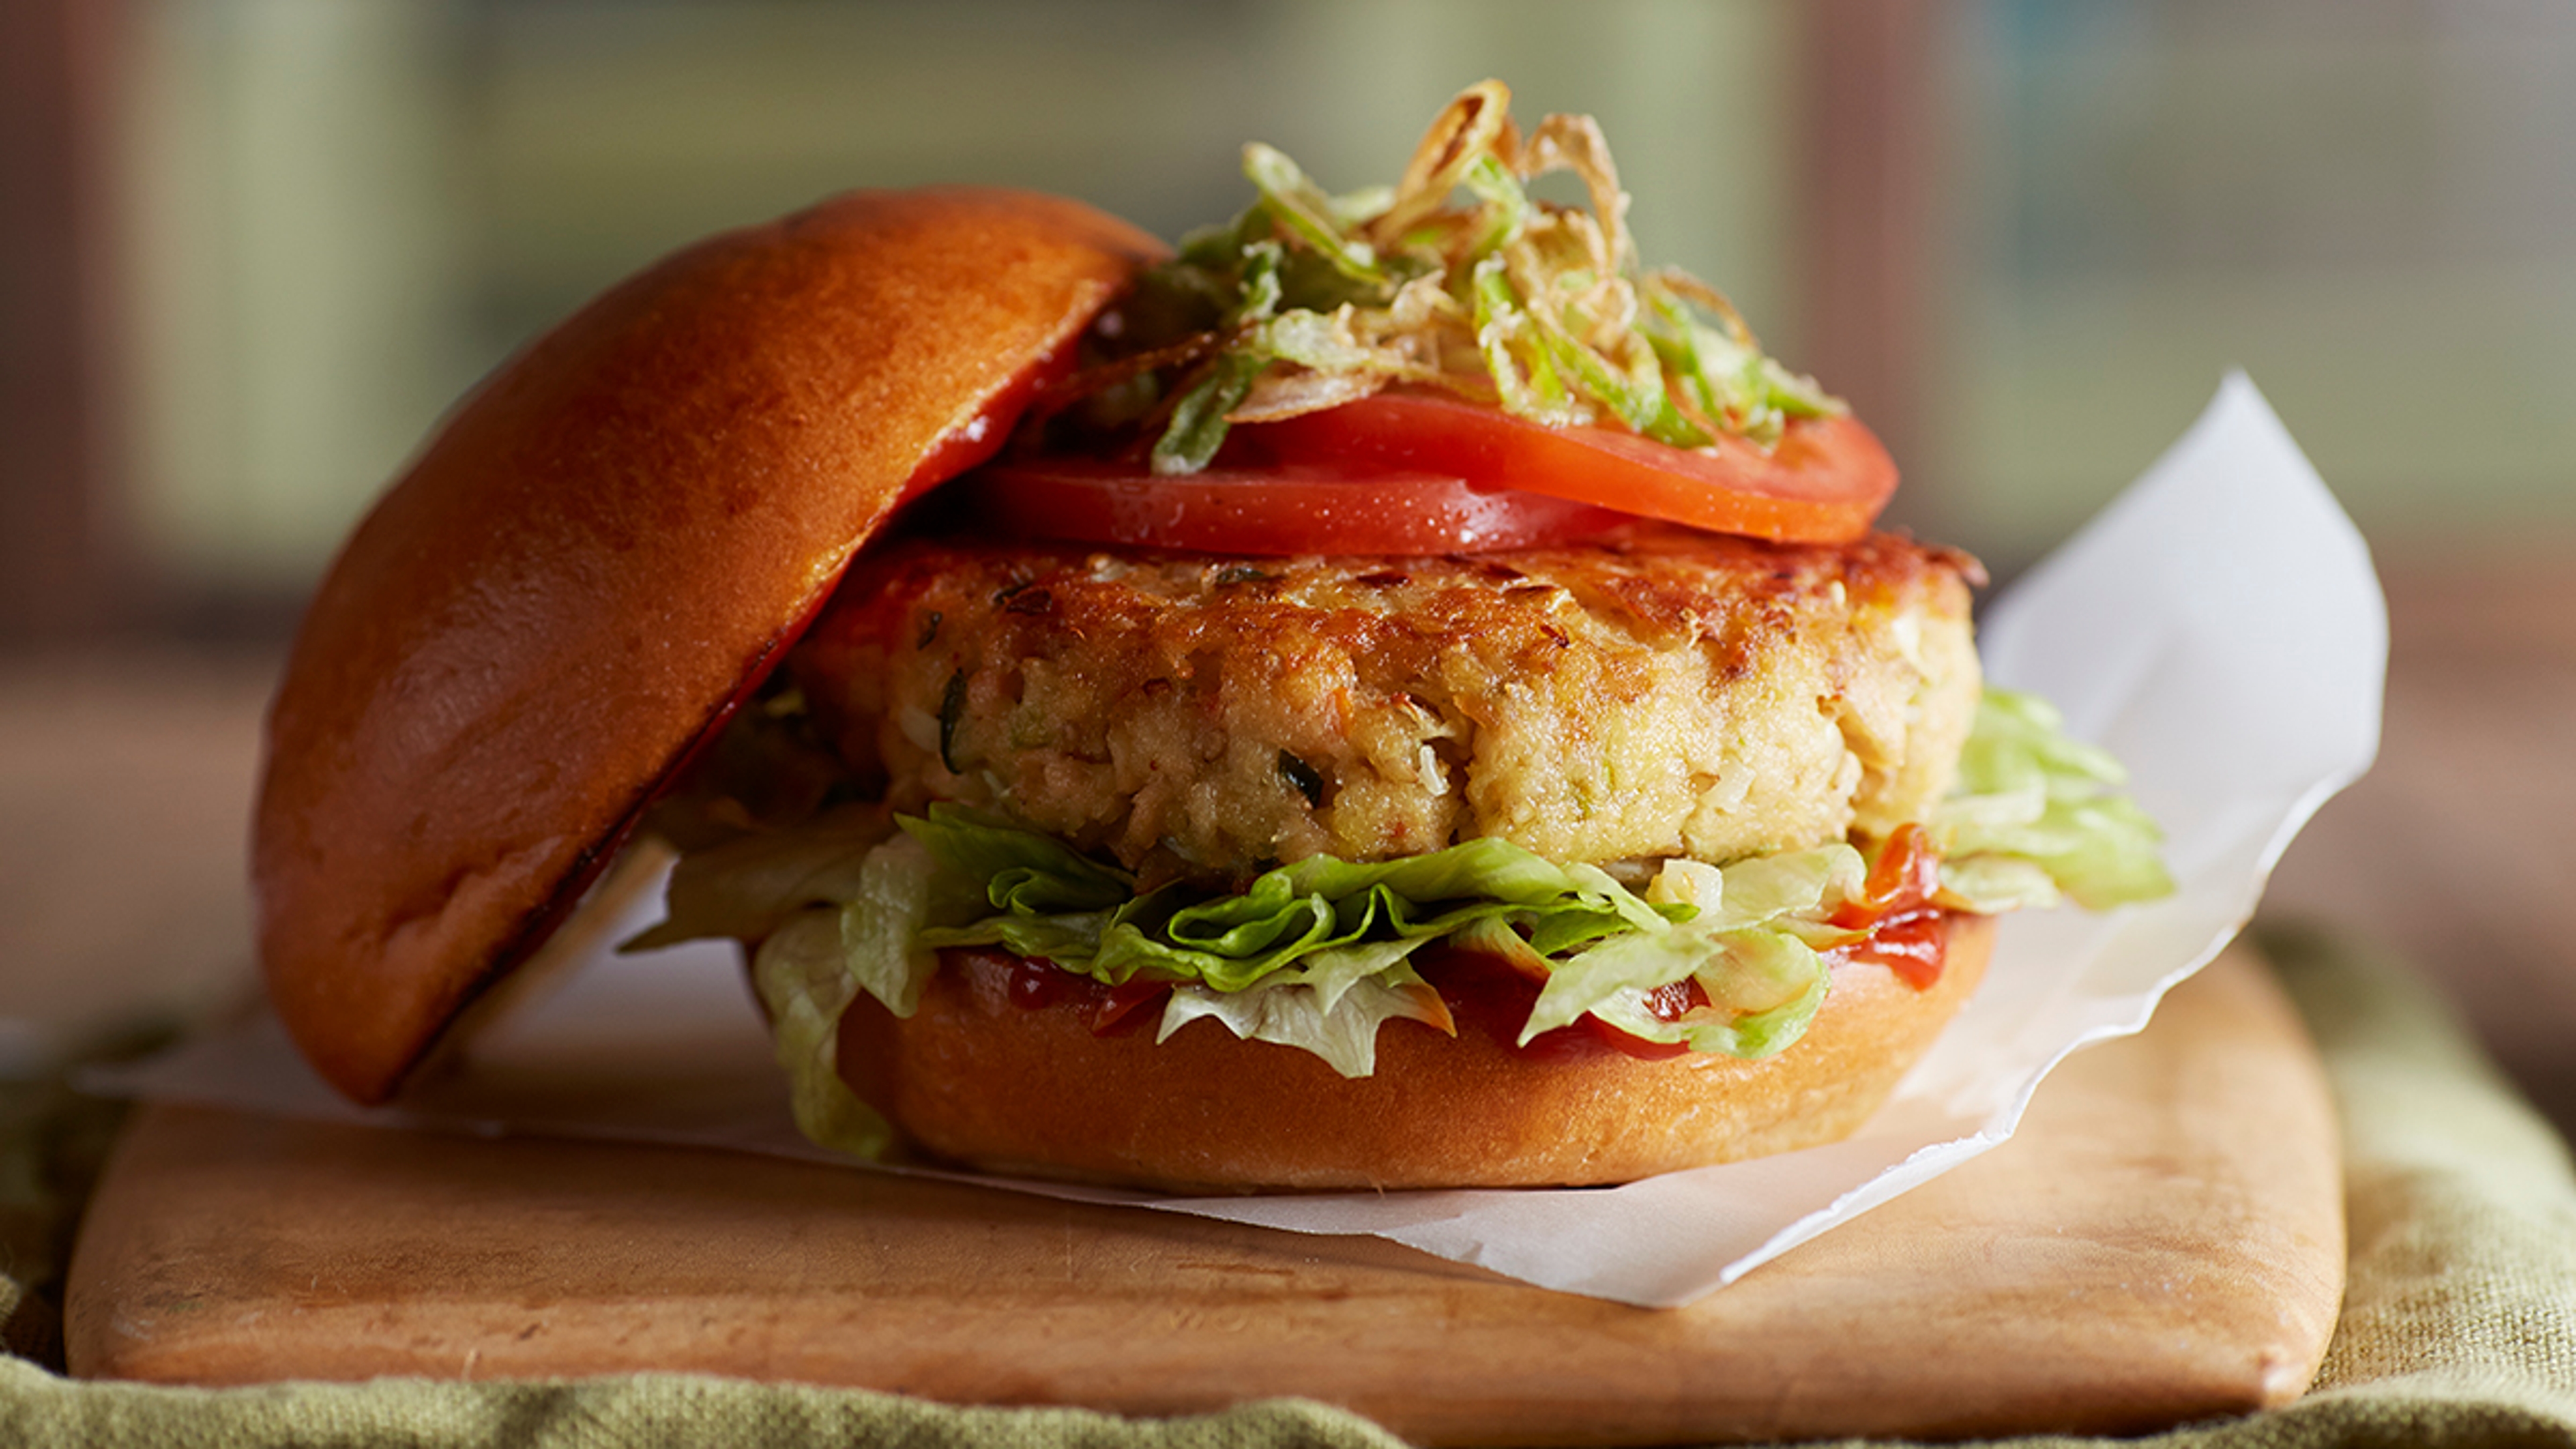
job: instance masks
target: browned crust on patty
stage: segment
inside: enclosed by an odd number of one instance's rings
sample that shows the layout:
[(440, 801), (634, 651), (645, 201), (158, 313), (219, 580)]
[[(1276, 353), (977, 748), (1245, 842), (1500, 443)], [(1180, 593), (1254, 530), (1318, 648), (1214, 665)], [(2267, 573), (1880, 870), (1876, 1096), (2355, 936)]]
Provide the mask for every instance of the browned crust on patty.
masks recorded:
[(838, 1064), (854, 1091), (930, 1153), (995, 1172), (1200, 1191), (1446, 1188), (1602, 1184), (1837, 1141), (1858, 1128), (1975, 990), (1991, 950), (1992, 920), (1953, 915), (1942, 977), (1920, 992), (1878, 964), (1836, 966), (1831, 990), (1805, 1035), (1783, 1053), (1758, 1061), (1699, 1054), (1648, 1062), (1609, 1051), (1572, 1060), (1533, 1060), (1471, 1024), (1451, 1038), (1412, 1021), (1392, 1021), (1379, 1031), (1375, 1073), (1346, 1080), (1315, 1056), (1291, 1047), (1238, 1041), (1216, 1021), (1199, 1019), (1158, 1044), (1150, 1032), (1095, 1036), (1073, 1009), (1028, 1009), (1010, 1002), (1001, 974), (943, 966), (929, 981), (915, 1015), (900, 1020), (864, 993), (841, 1018)]
[(944, 798), (994, 808), (1149, 874), (1220, 881), (1311, 854), (1381, 860), (1493, 835), (1562, 861), (1720, 860), (1885, 832), (1925, 813), (1946, 789), (1978, 695), (1964, 556), (1881, 534), (1843, 546), (1791, 546), (1643, 525), (1619, 542), (1475, 557), (1247, 559), (984, 542), (910, 541), (866, 558), (788, 665), (846, 759), (903, 810)]
[(964, 189), (851, 195), (689, 248), (603, 295), (506, 365), (465, 402), (352, 537), (313, 602), (272, 708), (253, 848), (261, 952), (276, 1009), (323, 1076), (360, 1101), (384, 1099), (463, 1004), (522, 954), (588, 879), (648, 795), (802, 624), (938, 447), (1066, 344), (1158, 244), (1123, 223), (1054, 197)]

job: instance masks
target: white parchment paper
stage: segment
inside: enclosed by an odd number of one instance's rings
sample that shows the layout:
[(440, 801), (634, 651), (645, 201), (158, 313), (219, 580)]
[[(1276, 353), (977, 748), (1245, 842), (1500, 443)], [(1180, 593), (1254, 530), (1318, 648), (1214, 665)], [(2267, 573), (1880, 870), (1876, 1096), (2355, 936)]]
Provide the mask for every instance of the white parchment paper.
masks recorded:
[[(2096, 520), (1995, 604), (1982, 627), (1982, 653), (1994, 682), (2043, 693), (2066, 711), (2074, 734), (2107, 745), (2129, 765), (2140, 800), (2166, 829), (2177, 895), (2100, 917), (2065, 909), (2007, 918), (1979, 996), (1862, 1132), (1841, 1144), (1602, 1189), (1180, 1199), (1039, 1184), (1004, 1185), (1313, 1233), (1372, 1233), (1546, 1287), (1647, 1306), (1681, 1305), (2009, 1138), (2042, 1077), (2071, 1050), (2142, 1028), (2162, 994), (2213, 956), (2252, 912), (2273, 862), (2319, 804), (2366, 769), (2376, 749), (2386, 646), (2385, 608), (2362, 541), (2251, 383), (2235, 374), (2189, 433)], [(793, 1132), (784, 1090), (731, 948), (702, 943), (648, 956), (593, 958), (560, 991), (500, 1025), (466, 1066), (382, 1110), (352, 1108), (309, 1073), (272, 1017), (261, 1017), (88, 1085), (124, 1094), (398, 1128), (526, 1133), (700, 1145), (827, 1159)]]

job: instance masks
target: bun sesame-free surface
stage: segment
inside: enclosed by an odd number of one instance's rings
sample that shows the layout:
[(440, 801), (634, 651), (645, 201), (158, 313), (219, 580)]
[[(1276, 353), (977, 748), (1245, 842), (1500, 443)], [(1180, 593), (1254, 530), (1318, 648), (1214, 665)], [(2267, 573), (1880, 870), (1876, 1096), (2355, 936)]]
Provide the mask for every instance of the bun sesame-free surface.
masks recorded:
[(1078, 203), (1021, 193), (949, 189), (853, 194), (685, 249), (606, 293), (501, 367), (460, 405), (348, 542), (314, 599), (273, 703), (252, 847), (260, 948), (275, 1009), (322, 1076), (359, 1101), (385, 1100), (464, 1006), (543, 938), (605, 862), (650, 796), (811, 618), (851, 557), (905, 498), (999, 444), (1027, 391), (1158, 243)]

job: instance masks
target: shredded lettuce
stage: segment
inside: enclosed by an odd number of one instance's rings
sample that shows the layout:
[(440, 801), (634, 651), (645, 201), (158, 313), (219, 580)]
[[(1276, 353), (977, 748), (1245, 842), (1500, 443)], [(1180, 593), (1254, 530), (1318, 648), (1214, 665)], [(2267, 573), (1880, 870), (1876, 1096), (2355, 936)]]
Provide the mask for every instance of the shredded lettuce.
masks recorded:
[[(954, 924), (931, 924), (915, 938), (925, 946), (1000, 945), (1111, 985), (1141, 979), (1174, 983), (1162, 1034), (1200, 1016), (1215, 1016), (1242, 1037), (1302, 1046), (1351, 1076), (1371, 1069), (1376, 1026), (1398, 1016), (1449, 1029), (1445, 1008), (1407, 962), (1417, 948), (1439, 940), (1501, 953), (1545, 980), (1520, 1040), (1596, 1015), (1650, 1039), (1765, 1056), (1795, 1041), (1824, 997), (1825, 964), (1805, 935), (1825, 928), (1808, 919), (1860, 890), (1866, 871), (1858, 851), (1842, 844), (1716, 866), (1676, 862), (1694, 875), (1688, 900), (1677, 886), (1638, 895), (1592, 865), (1560, 866), (1506, 841), (1485, 838), (1419, 856), (1363, 865), (1318, 855), (1264, 873), (1240, 891), (1186, 899), (1178, 886), (1106, 900), (1121, 884), (1115, 873), (1032, 832), (943, 805), (902, 825), (938, 862), (954, 896), (979, 893), (985, 908)], [(1678, 1023), (1661, 1020), (1646, 1005), (1652, 991), (1695, 978), (1713, 1006)], [(1032, 864), (1047, 859), (1066, 871), (1054, 879)], [(893, 974), (878, 965), (860, 973), (871, 980)]]
[[(1698, 907), (1684, 923), (1625, 932), (1552, 966), (1520, 1037), (1522, 1043), (1591, 1014), (1640, 1038), (1748, 1057), (1767, 1056), (1796, 1041), (1826, 995), (1826, 962), (1789, 922), (1800, 916), (1811, 917), (1859, 893), (1867, 871), (1856, 848), (1836, 845), (1751, 859), (1720, 869), (1683, 861), (1667, 865), (1648, 897), (1678, 895), (1684, 888), (1669, 878), (1685, 874)], [(1696, 979), (1712, 1008), (1671, 1022), (1647, 1009), (1647, 999), (1656, 989)]]
[(1945, 903), (1982, 913), (2055, 904), (2061, 893), (2087, 909), (2104, 910), (2169, 894), (2174, 886), (2159, 853), (2162, 833), (2125, 790), (2126, 772), (2109, 752), (2066, 736), (2059, 711), (2035, 695), (1988, 688), (1982, 699), (1952, 793), (1935, 811), (1930, 829), (1943, 857), (1941, 879)]
[[(1221, 992), (1244, 992), (1278, 972), (1307, 967), (1328, 953), (1390, 943), (1428, 944), (1483, 920), (1508, 920), (1544, 950), (1569, 947), (1694, 913), (1690, 906), (1653, 907), (1593, 866), (1560, 866), (1500, 839), (1481, 839), (1422, 855), (1364, 865), (1318, 855), (1264, 872), (1239, 891), (1191, 893), (1179, 885), (1137, 893), (1130, 878), (1073, 853), (1044, 836), (952, 806), (933, 805), (925, 818), (901, 823), (945, 869), (953, 890), (971, 881), (989, 908), (964, 919), (935, 920), (919, 937), (931, 947), (998, 945), (1114, 986), (1136, 979), (1198, 983)], [(1046, 881), (1030, 873), (1050, 849), (1073, 875)]]
[[(1770, 446), (1789, 418), (1842, 412), (1843, 404), (1766, 356), (1734, 308), (1713, 288), (1676, 270), (1640, 268), (1625, 220), (1629, 203), (1600, 129), (1589, 116), (1549, 115), (1525, 138), (1509, 118), (1509, 89), (1490, 79), (1461, 92), (1435, 120), (1397, 185), (1332, 195), (1274, 147), (1247, 145), (1242, 166), (1256, 199), (1233, 223), (1192, 233), (1171, 260), (1147, 272), (1095, 341), (1108, 356), (1069, 388), (1111, 401), (1103, 421), (1137, 422), (1137, 383), (1160, 393), (1151, 463), (1158, 474), (1193, 473), (1209, 465), (1232, 423), (1274, 420), (1347, 402), (1397, 382), (1443, 387), (1550, 425), (1610, 424), (1677, 447), (1707, 447), (1722, 433)], [(1589, 207), (1558, 206), (1531, 198), (1527, 183), (1553, 171), (1571, 171), (1585, 186)]]
[(1386, 1020), (1415, 1020), (1450, 1034), (1455, 1025), (1439, 993), (1403, 962), (1419, 940), (1383, 942), (1321, 953), (1297, 970), (1279, 972), (1241, 991), (1223, 991), (1198, 983), (1175, 986), (1159, 1023), (1158, 1043), (1189, 1022), (1204, 1017), (1216, 1019), (1240, 1039), (1265, 1041), (1309, 1051), (1347, 1078), (1373, 1074), (1378, 1029)]
[(922, 938), (940, 886), (937, 867), (928, 851), (910, 837), (898, 837), (871, 850), (862, 862), (858, 890), (839, 909), (840, 944), (851, 980), (900, 1017), (909, 1018), (917, 1009), (921, 991), (937, 962), (935, 949)]
[(755, 988), (770, 1017), (776, 1059), (789, 1080), (792, 1112), (800, 1132), (817, 1144), (867, 1158), (883, 1157), (896, 1142), (889, 1124), (850, 1090), (837, 1070), (838, 1025), (861, 986), (849, 969), (842, 939), (842, 912), (811, 908), (795, 914), (763, 940), (754, 955), (752, 973)]
[(890, 814), (879, 807), (857, 807), (816, 816), (793, 829), (747, 831), (683, 853), (666, 889), (666, 919), (624, 944), (628, 950), (653, 949), (700, 937), (762, 941), (798, 912), (814, 906), (838, 906), (859, 896), (863, 864), (869, 852), (894, 832)]

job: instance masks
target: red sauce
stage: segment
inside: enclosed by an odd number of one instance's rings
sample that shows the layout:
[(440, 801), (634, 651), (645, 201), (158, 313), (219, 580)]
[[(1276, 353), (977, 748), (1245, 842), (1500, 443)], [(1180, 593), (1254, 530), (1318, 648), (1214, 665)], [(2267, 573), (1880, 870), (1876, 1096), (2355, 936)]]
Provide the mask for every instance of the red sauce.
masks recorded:
[(1927, 905), (1877, 922), (1868, 938), (1824, 952), (1828, 962), (1838, 966), (1846, 962), (1865, 961), (1883, 965), (1917, 991), (1927, 991), (1939, 981), (1945, 963), (1946, 912)]
[(1868, 929), (1868, 938), (1826, 952), (1831, 962), (1866, 961), (1884, 965), (1917, 991), (1929, 990), (1942, 976), (1946, 940), (1945, 913), (1931, 902), (1938, 888), (1939, 856), (1922, 826), (1908, 822), (1893, 832), (1870, 872), (1860, 899), (1844, 903), (1831, 918), (1832, 924), (1847, 929)]
[(1939, 856), (1924, 828), (1908, 822), (1893, 832), (1870, 871), (1860, 898), (1845, 903), (1829, 918), (1832, 924), (1845, 929), (1867, 928), (1894, 917), (1927, 910), (1938, 887)]
[(1172, 988), (1169, 982), (1136, 980), (1114, 987), (1058, 967), (1041, 959), (1024, 958), (997, 948), (951, 948), (940, 953), (944, 968), (963, 972), (972, 984), (994, 986), (1012, 1006), (1027, 1010), (1062, 1009), (1073, 1011), (1090, 1031), (1099, 1036), (1123, 1035), (1143, 1028), (1160, 1017), (1160, 1005)]

